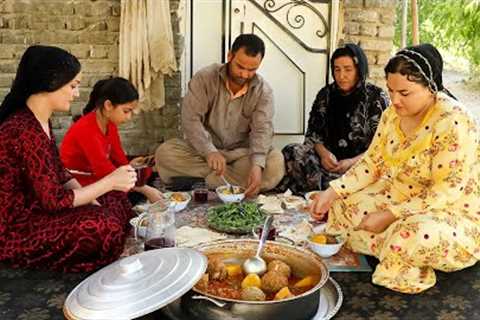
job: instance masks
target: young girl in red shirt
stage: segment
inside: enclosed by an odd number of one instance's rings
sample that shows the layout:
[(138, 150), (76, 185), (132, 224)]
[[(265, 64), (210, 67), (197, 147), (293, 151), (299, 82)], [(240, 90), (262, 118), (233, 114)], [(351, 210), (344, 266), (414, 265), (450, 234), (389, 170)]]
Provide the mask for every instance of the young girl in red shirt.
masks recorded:
[[(65, 136), (60, 148), (61, 159), (65, 166), (77, 179), (81, 185), (87, 185), (98, 180), (112, 172), (118, 167), (129, 163), (125, 153), (122, 148), (117, 126), (130, 120), (134, 111), (138, 106), (138, 93), (134, 86), (126, 79), (118, 77), (102, 80), (96, 83), (90, 95), (89, 101), (83, 111), (83, 116), (70, 127)], [(160, 191), (148, 185), (134, 187), (132, 190), (141, 193), (151, 202), (159, 201), (162, 196)], [(134, 165), (139, 159), (133, 159), (130, 164)]]

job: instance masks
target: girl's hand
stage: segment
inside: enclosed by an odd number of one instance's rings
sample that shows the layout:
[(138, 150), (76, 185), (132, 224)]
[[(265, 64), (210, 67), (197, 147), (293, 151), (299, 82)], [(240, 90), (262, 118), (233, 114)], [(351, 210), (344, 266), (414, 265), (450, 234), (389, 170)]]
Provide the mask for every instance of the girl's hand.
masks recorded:
[(334, 200), (335, 200), (339, 197), (332, 188), (328, 188), (328, 189), (317, 194), (314, 198), (313, 202), (310, 207), (310, 214), (313, 219), (318, 220), (322, 220), (329, 210)]
[(141, 166), (145, 165), (145, 158), (140, 156), (141, 157), (132, 158), (134, 159), (130, 160), (129, 164), (133, 167)]
[(134, 190), (141, 193), (147, 198), (150, 203), (154, 203), (164, 198), (163, 193), (161, 192), (157, 189), (153, 187), (146, 185), (145, 186), (139, 187), (134, 188)]
[(130, 165), (134, 167), (139, 166), (146, 166), (151, 167), (155, 166), (155, 159), (154, 155), (149, 155), (145, 156), (142, 156), (134, 158), (130, 161)]
[(105, 177), (109, 181), (112, 190), (127, 192), (134, 187), (135, 183), (137, 180), (137, 176), (134, 168), (129, 165), (125, 165), (118, 168), (114, 171)]

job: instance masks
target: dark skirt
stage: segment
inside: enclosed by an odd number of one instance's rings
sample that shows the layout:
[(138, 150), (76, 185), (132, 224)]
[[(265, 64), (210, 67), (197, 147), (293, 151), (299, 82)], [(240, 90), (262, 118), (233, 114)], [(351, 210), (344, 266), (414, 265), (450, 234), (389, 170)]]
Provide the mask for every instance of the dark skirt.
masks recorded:
[(307, 192), (317, 190), (326, 190), (329, 186), (329, 182), (339, 177), (340, 174), (330, 172), (323, 168), (320, 158), (312, 146), (303, 144), (289, 144), (283, 148), (282, 152), (285, 158), (286, 174), (276, 189), (276, 191), (283, 192), (289, 189), (295, 194), (302, 195)]

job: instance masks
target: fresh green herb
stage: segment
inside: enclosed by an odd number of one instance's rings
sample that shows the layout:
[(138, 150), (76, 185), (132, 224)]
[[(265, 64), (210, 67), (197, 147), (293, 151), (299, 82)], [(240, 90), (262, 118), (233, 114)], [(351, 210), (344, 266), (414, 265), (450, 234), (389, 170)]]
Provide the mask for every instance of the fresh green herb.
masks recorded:
[(264, 211), (260, 209), (259, 205), (254, 203), (244, 202), (242, 203), (232, 203), (208, 209), (207, 221), (210, 227), (219, 231), (235, 233), (247, 233), (251, 231), (253, 227), (260, 225), (265, 219), (266, 215)]

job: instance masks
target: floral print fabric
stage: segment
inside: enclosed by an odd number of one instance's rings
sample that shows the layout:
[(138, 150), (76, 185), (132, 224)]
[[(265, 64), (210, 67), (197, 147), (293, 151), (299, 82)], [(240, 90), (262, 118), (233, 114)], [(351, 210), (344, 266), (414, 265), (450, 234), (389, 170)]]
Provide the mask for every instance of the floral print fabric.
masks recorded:
[(90, 271), (115, 261), (122, 252), (129, 220), (134, 215), (125, 193), (116, 191), (110, 192), (97, 199), (102, 206), (86, 205), (73, 208), (74, 193), (63, 185), (72, 178), (62, 165), (51, 129), (50, 137), (46, 134), (32, 112), (25, 107), (2, 123), (0, 127), (0, 261), (14, 268), (38, 268), (62, 271)]
[[(380, 261), (373, 276), (373, 282), (401, 292), (416, 293), (427, 289), (435, 284), (435, 274), (433, 270), (454, 271), (473, 265), (480, 257), (480, 193), (479, 176), (480, 172), (478, 130), (477, 124), (458, 102), (439, 92), (437, 100), (416, 131), (407, 136), (399, 129), (400, 120), (392, 106), (385, 111), (374, 139), (366, 154), (343, 176), (329, 184), (342, 197), (334, 203), (329, 214), (327, 230), (332, 233), (343, 234), (348, 238), (348, 245), (355, 251), (377, 257)], [(389, 209), (398, 219), (381, 234), (375, 234), (364, 231), (352, 231), (366, 213)]]

